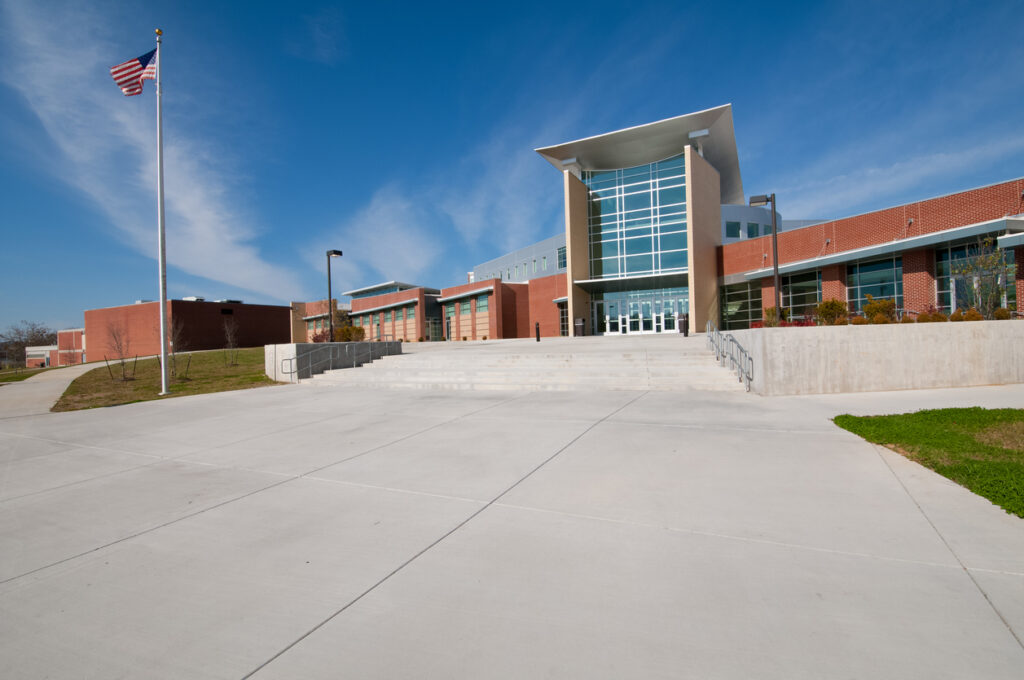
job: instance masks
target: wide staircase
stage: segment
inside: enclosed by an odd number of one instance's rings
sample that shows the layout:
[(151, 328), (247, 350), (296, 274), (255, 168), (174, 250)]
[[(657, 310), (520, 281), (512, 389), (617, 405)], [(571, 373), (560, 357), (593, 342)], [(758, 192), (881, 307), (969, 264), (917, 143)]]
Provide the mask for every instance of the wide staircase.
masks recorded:
[(658, 336), (544, 338), (540, 343), (524, 339), (481, 342), (405, 343), (403, 354), (385, 357), (362, 367), (329, 371), (303, 382), (314, 385), (377, 388), (472, 390), (582, 390), (745, 391), (733, 372), (718, 365), (703, 336), (662, 335)]

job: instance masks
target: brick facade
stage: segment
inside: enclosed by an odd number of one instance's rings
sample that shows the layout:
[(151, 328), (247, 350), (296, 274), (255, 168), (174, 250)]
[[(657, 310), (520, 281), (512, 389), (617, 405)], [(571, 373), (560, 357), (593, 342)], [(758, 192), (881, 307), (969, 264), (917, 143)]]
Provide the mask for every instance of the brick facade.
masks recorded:
[[(352, 299), (352, 308), (350, 318), (360, 317), (360, 325), (364, 330), (364, 339), (369, 340), (386, 337), (407, 342), (417, 341), (426, 337), (426, 319), (427, 315), (426, 290), (421, 286), (400, 291)], [(369, 312), (364, 311), (389, 305), (396, 305), (388, 310)], [(395, 312), (398, 308), (403, 308), (403, 320), (397, 320)], [(414, 319), (408, 319), (407, 306), (413, 306)], [(386, 319), (390, 310), (390, 320)]]
[[(779, 261), (782, 265), (933, 233), (1001, 218), (1020, 213), (1024, 179), (1015, 179), (1007, 182), (783, 232), (778, 235)], [(921, 312), (936, 303), (934, 250), (930, 248), (903, 252), (904, 308)], [(770, 236), (730, 243), (720, 248), (720, 275), (727, 276), (772, 267), (772, 242)], [(844, 264), (822, 267), (822, 299), (847, 300)], [(765, 309), (774, 305), (772, 280), (767, 277), (762, 280), (762, 304)], [(1021, 269), (1018, 252), (1018, 278)]]
[(931, 247), (909, 251), (902, 253), (904, 309), (912, 313), (918, 313), (927, 311), (936, 305), (935, 252)]
[[(291, 307), (280, 306), (172, 300), (167, 302), (167, 328), (172, 340), (175, 323), (179, 325), (176, 351), (188, 351), (218, 349), (226, 346), (225, 323), (232, 323), (235, 328), (237, 347), (249, 347), (290, 342)], [(88, 344), (87, 357), (94, 361), (117, 358), (122, 353), (127, 357), (155, 355), (160, 353), (159, 302), (144, 303), (85, 311), (85, 334)], [(121, 350), (117, 348), (116, 338), (121, 338)]]
[(1015, 255), (1016, 271), (1015, 275), (1016, 301), (1017, 311), (1021, 312), (1021, 306), (1024, 305), (1024, 246), (1015, 248)]
[(84, 328), (79, 329), (72, 329), (62, 330), (57, 332), (57, 343), (58, 349), (56, 353), (56, 365), (64, 366), (82, 363), (86, 359), (85, 352), (85, 335)]

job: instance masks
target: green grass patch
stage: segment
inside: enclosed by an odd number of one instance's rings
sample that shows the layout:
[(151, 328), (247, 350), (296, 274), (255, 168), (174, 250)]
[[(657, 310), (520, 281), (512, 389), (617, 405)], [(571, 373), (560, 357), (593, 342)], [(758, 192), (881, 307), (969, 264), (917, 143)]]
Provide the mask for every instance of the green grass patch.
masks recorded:
[(0, 372), (0, 383), (5, 382), (13, 382), (22, 381), (46, 371), (53, 370), (57, 367), (45, 367), (43, 368), (31, 368), (11, 369)]
[[(236, 365), (229, 365), (226, 351), (212, 351), (191, 353), (191, 364), (187, 354), (179, 355), (176, 360), (178, 376), (169, 378), (169, 395), (160, 397), (161, 379), (158, 358), (139, 360), (134, 367), (134, 379), (121, 380), (120, 362), (111, 362), (109, 368), (103, 364), (77, 378), (68, 388), (52, 411), (66, 411), (117, 405), (181, 396), (235, 390), (275, 384), (264, 372), (264, 351), (262, 347), (236, 350)], [(127, 362), (128, 375), (132, 374), (134, 359)]]
[(874, 443), (887, 446), (995, 503), (1010, 513), (1024, 517), (1024, 409), (985, 409), (975, 407), (929, 410), (906, 414), (862, 417), (841, 414), (833, 420), (837, 425)]

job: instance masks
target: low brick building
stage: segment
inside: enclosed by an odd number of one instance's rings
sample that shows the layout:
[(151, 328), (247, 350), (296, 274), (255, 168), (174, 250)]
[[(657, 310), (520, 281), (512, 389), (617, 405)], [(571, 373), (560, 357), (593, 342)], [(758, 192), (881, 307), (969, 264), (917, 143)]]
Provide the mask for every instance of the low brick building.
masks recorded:
[[(170, 349), (184, 351), (219, 349), (229, 345), (229, 335), (233, 335), (236, 347), (250, 347), (289, 342), (291, 337), (291, 308), (287, 306), (261, 305), (197, 300), (168, 300), (167, 305), (167, 325)], [(160, 353), (159, 302), (141, 302), (134, 304), (85, 311), (85, 336), (88, 342), (87, 358), (92, 361), (119, 357), (156, 355)]]

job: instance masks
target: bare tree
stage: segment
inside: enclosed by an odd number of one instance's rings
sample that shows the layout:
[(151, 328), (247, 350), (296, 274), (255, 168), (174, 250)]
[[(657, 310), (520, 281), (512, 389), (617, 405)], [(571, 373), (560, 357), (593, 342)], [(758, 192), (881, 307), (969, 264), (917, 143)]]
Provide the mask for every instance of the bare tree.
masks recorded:
[(127, 368), (126, 359), (130, 356), (131, 342), (129, 330), (121, 321), (109, 320), (106, 327), (109, 340), (109, 346), (119, 363), (121, 370), (121, 380), (126, 381), (134, 378), (134, 366), (130, 375)]
[(25, 346), (53, 345), (57, 343), (57, 335), (55, 331), (41, 323), (23, 320), (18, 324), (11, 325), (6, 332), (0, 334), (0, 349), (6, 352), (8, 360), (24, 365), (25, 359)]
[(238, 323), (232, 318), (224, 320), (223, 324), (225, 340), (225, 360), (227, 365), (232, 366), (237, 365), (238, 349)]
[[(171, 323), (168, 329), (169, 335), (169, 342), (171, 350), (171, 373), (175, 378), (179, 377), (177, 373), (177, 359), (179, 353), (184, 353), (189, 349), (188, 344), (188, 338), (185, 332), (183, 319), (176, 317), (171, 319)], [(190, 365), (191, 355), (189, 355), (185, 366), (183, 379), (187, 379), (187, 376)]]

